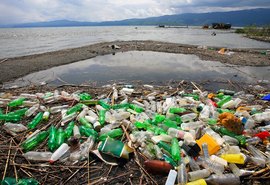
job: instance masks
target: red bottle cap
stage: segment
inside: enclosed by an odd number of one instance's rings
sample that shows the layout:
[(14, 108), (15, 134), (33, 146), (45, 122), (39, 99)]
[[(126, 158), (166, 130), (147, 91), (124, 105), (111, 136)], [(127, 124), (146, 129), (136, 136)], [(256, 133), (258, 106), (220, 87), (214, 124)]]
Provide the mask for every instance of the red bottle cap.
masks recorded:
[(270, 136), (269, 132), (268, 131), (264, 131), (256, 134), (254, 135), (256, 136), (263, 140), (268, 137)]

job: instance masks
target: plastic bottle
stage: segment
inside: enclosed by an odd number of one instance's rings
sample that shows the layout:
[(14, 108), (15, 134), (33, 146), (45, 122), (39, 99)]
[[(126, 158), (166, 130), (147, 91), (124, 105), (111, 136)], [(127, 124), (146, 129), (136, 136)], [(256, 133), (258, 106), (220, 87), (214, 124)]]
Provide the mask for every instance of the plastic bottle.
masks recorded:
[(102, 141), (103, 141), (108, 137), (112, 138), (116, 138), (122, 136), (123, 134), (123, 132), (121, 128), (117, 128), (119, 129), (114, 129), (110, 131), (99, 136), (99, 140)]
[(42, 111), (41, 113), (40, 111), (33, 119), (30, 123), (28, 123), (27, 127), (31, 129), (33, 129), (41, 122), (43, 115)]
[(81, 136), (79, 129), (80, 128), (76, 125), (74, 125), (73, 130), (73, 134), (75, 138), (80, 138)]
[(210, 161), (211, 160), (215, 162), (225, 166), (225, 167), (228, 166), (228, 162), (224, 159), (215, 155), (211, 155), (210, 157)]
[(45, 111), (43, 115), (43, 120), (48, 121), (49, 120), (50, 112), (49, 111)]
[(197, 114), (195, 113), (190, 113), (188, 114), (182, 115), (181, 118), (182, 122), (185, 122), (183, 123), (188, 122), (189, 122), (195, 119), (196, 117), (197, 119)]
[(224, 142), (225, 140), (222, 138), (221, 137), (219, 134), (214, 131), (209, 127), (205, 129), (205, 132), (213, 138), (214, 138), (217, 143), (221, 146)]
[(39, 104), (37, 104), (35, 105), (30, 108), (25, 112), (25, 116), (29, 117), (33, 115), (38, 109), (39, 108)]
[(169, 145), (166, 143), (162, 141), (161, 141), (157, 143), (158, 147), (159, 147), (165, 150), (169, 153), (171, 153), (171, 149), (172, 150), (170, 145)]
[(87, 121), (86, 118), (82, 117), (81, 116), (80, 120), (79, 120), (82, 125), (88, 128), (93, 128), (92, 124)]
[(31, 150), (35, 148), (36, 146), (37, 148), (37, 145), (44, 141), (48, 135), (48, 132), (46, 131), (42, 131), (44, 132), (40, 132), (39, 134), (32, 137), (24, 141), (21, 145), (21, 147), (22, 147), (25, 152), (26, 150), (26, 152)]
[(88, 128), (84, 126), (80, 126), (79, 129), (81, 134), (87, 137), (93, 136), (95, 139), (98, 135), (98, 134), (94, 129)]
[(188, 177), (185, 164), (183, 163), (181, 163), (178, 169), (178, 176), (177, 174), (178, 185), (186, 185), (188, 181)]
[(188, 173), (188, 180), (190, 181), (194, 181), (199, 179), (203, 179), (209, 176), (210, 176), (211, 172), (207, 169), (202, 169), (204, 170), (200, 170), (191, 172)]
[(165, 125), (170, 128), (175, 128), (176, 129), (178, 127), (176, 122), (173, 121), (169, 119), (165, 119), (164, 124)]
[(207, 183), (207, 185), (218, 185), (216, 184), (221, 185), (237, 185), (241, 184), (240, 179), (240, 178), (231, 173), (229, 174), (213, 175), (210, 176), (206, 179), (205, 180)]
[(185, 185), (207, 185), (206, 181), (204, 179), (200, 179), (192, 182), (190, 182)]
[(72, 113), (63, 117), (61, 121), (61, 126), (62, 126), (66, 125), (64, 124), (71, 121), (76, 118), (76, 112), (75, 112), (73, 113)]
[(66, 114), (69, 115), (73, 113), (79, 112), (82, 108), (83, 106), (83, 104), (79, 103), (69, 109), (67, 110)]
[(105, 123), (105, 116), (106, 110), (100, 110), (99, 113), (99, 121), (101, 125), (104, 125)]
[(48, 147), (50, 151), (54, 151), (55, 150), (57, 145), (56, 142), (56, 138), (57, 132), (56, 128), (52, 125), (49, 130), (49, 136), (48, 143)]
[(55, 162), (56, 161), (68, 151), (70, 147), (65, 143), (63, 143), (52, 155), (49, 161), (51, 164)]
[(23, 153), (23, 158), (24, 156), (27, 160), (34, 161), (49, 161), (50, 157), (51, 159), (52, 153), (50, 152), (39, 152), (32, 151), (28, 152), (24, 154)]
[(13, 100), (10, 102), (8, 104), (9, 107), (15, 107), (23, 105), (23, 102), (27, 99), (25, 98), (20, 98)]
[(170, 135), (170, 136), (178, 138), (183, 139), (186, 132), (185, 132), (181, 130), (179, 130), (175, 128), (169, 128), (167, 131), (168, 135)]
[(208, 145), (207, 143), (203, 143), (202, 146), (202, 148), (203, 154), (205, 158), (209, 158), (210, 154), (209, 156)]
[(206, 159), (200, 159), (202, 163), (202, 166), (204, 166), (204, 168), (208, 169), (212, 172), (217, 173), (215, 174), (219, 175), (223, 174), (224, 170), (224, 165), (222, 165), (213, 161), (208, 158), (204, 158)]
[(170, 170), (168, 177), (166, 181), (165, 185), (174, 185), (175, 183), (176, 178), (177, 176), (177, 172), (174, 170)]
[(66, 139), (70, 138), (73, 132), (73, 128), (75, 124), (75, 122), (73, 121), (71, 122), (70, 122), (65, 130)]
[(28, 128), (21, 124), (15, 124), (7, 122), (7, 124), (6, 122), (3, 126), (3, 128), (16, 133), (26, 131)]
[(23, 109), (16, 110), (12, 112), (8, 113), (8, 115), (15, 115), (24, 116), (26, 111), (29, 109), (27, 108), (21, 108)]
[(178, 141), (176, 138), (173, 138), (171, 142), (171, 153), (172, 157), (176, 162), (180, 160), (181, 159), (180, 152), (181, 151), (180, 148)]
[(204, 122), (200, 121), (196, 121), (196, 122), (183, 123), (181, 124), (181, 128), (184, 130), (193, 130), (200, 127), (204, 125)]
[(85, 116), (85, 118), (88, 122), (93, 123), (95, 123), (97, 121), (97, 117), (89, 116)]
[(270, 112), (264, 112), (262, 113), (257, 113), (251, 116), (253, 119), (255, 121), (259, 123), (263, 121), (270, 121)]
[(60, 147), (65, 141), (66, 137), (64, 130), (61, 128), (59, 128), (56, 133), (56, 148)]
[(21, 120), (21, 116), (20, 115), (12, 114), (11, 115), (7, 114), (1, 114), (0, 117), (0, 122), (2, 120), (6, 121), (10, 122), (9, 121), (13, 122), (17, 122)]
[(221, 100), (217, 102), (218, 107), (222, 107), (222, 105), (231, 100), (231, 96), (224, 96)]
[(257, 150), (259, 149), (257, 149), (252, 145), (248, 145), (246, 146), (248, 150), (255, 158), (260, 159), (265, 163), (267, 158), (262, 154)]
[(169, 109), (169, 112), (173, 114), (175, 114), (182, 113), (188, 111), (184, 108), (177, 107), (173, 107)]
[(64, 109), (66, 109), (70, 106), (66, 105), (62, 105), (60, 106), (51, 107), (50, 109), (50, 112), (53, 114), (59, 112), (60, 112)]
[(214, 130), (218, 132), (223, 135), (227, 135), (234, 138), (238, 140), (238, 141), (241, 145), (245, 145), (246, 143), (246, 137), (242, 135), (238, 135), (230, 131), (225, 128), (221, 127), (213, 127), (213, 131)]
[(242, 153), (238, 154), (222, 154), (221, 157), (222, 158), (226, 160), (226, 161), (230, 163), (243, 164), (245, 163), (245, 158), (244, 154), (240, 154)]
[(196, 161), (191, 157), (189, 157), (189, 165), (192, 171), (196, 171), (200, 170), (200, 167)]
[(210, 107), (207, 105), (205, 105), (200, 113), (199, 118), (201, 120), (205, 121), (209, 119), (210, 115)]
[(100, 105), (106, 110), (112, 109), (111, 108), (111, 106), (103, 101), (101, 100), (97, 102), (99, 102), (99, 106)]
[(137, 112), (138, 113), (140, 113), (144, 111), (144, 108), (138, 106), (134, 104), (131, 104), (129, 105), (130, 109), (131, 109)]
[(87, 159), (89, 156), (89, 151), (94, 147), (95, 141), (95, 137), (91, 136), (89, 136), (87, 140), (81, 145), (81, 160)]

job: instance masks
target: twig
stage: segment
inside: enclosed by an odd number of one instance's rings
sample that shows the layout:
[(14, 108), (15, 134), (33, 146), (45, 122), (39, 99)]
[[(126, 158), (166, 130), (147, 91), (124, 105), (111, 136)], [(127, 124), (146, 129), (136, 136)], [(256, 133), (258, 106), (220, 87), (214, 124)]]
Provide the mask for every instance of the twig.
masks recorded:
[(199, 90), (200, 93), (202, 93), (201, 89), (193, 82), (191, 80), (191, 84), (198, 90)]
[[(79, 169), (75, 171), (67, 180), (62, 183), (65, 184), (74, 176), (82, 169)], [(86, 166), (84, 165), (88, 164), (88, 161), (86, 162), (81, 166)]]
[[(10, 148), (8, 152), (8, 158), (7, 158), (5, 167), (2, 180), (6, 179), (5, 178), (6, 173), (9, 162), (10, 155), (11, 149), (12, 148)], [(11, 147), (12, 141), (11, 139), (10, 142), (10, 147)]]

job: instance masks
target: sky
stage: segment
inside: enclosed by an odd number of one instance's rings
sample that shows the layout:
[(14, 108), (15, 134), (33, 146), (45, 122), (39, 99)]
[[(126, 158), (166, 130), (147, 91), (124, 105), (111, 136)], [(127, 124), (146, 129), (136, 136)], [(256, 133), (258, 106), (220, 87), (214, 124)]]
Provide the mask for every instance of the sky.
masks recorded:
[(226, 11), (247, 9), (260, 8), (270, 8), (270, 0), (0, 0), (0, 24), (7, 24), (22, 23), (46, 21), (59, 20), (90, 21), (95, 22), (127, 19), (132, 18), (141, 18), (165, 15), (188, 13), (198, 13), (218, 11)]

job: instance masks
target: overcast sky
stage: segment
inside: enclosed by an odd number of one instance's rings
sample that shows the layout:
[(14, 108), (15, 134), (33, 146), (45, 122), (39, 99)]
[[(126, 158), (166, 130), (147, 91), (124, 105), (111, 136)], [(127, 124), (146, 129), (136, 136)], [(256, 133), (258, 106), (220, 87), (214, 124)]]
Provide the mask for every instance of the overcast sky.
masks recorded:
[(0, 0), (0, 24), (21, 23), (42, 21), (61, 20), (63, 19), (81, 21), (100, 21), (119, 20), (131, 18), (141, 18), (173, 14), (190, 13), (195, 13), (219, 11), (225, 11), (258, 8), (270, 8), (270, 0)]

